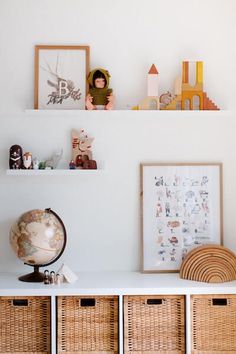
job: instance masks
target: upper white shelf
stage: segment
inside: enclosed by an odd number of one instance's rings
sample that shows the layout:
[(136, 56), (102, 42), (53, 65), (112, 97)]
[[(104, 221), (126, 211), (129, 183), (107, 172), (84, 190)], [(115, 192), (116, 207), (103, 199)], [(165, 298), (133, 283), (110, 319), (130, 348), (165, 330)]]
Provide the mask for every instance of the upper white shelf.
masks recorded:
[(97, 115), (110, 116), (116, 116), (123, 112), (126, 115), (134, 117), (145, 113), (145, 115), (168, 116), (189, 116), (202, 115), (213, 116), (218, 115), (216, 116), (228, 114), (230, 112), (226, 110), (218, 110), (220, 111), (212, 110), (191, 110), (193, 111), (187, 110), (186, 111), (178, 110), (132, 110), (131, 109), (123, 110), (125, 109), (108, 111), (102, 110), (96, 110), (92, 111), (84, 110), (41, 110), (28, 109), (24, 111), (27, 115), (48, 116), (78, 116), (85, 115), (91, 117), (96, 117)]

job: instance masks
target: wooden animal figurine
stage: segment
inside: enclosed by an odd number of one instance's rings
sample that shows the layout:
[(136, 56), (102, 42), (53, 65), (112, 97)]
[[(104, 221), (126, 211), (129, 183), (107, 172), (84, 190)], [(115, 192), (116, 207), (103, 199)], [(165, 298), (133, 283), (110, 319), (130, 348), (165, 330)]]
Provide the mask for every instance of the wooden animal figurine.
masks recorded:
[(23, 155), (23, 167), (26, 169), (32, 169), (33, 165), (32, 160), (32, 154), (29, 152), (25, 152)]
[(91, 160), (92, 158), (92, 153), (91, 149), (94, 138), (89, 137), (82, 128), (79, 132), (73, 129), (72, 132), (72, 160), (76, 162), (76, 161), (86, 159), (83, 157), (87, 156), (88, 158), (87, 159)]
[(23, 158), (22, 153), (23, 155), (23, 151), (21, 147), (22, 146), (16, 145), (12, 145), (9, 152), (9, 168), (12, 169), (22, 169), (23, 167)]
[(96, 68), (90, 72), (87, 79), (89, 84), (89, 94), (87, 95), (85, 104), (87, 110), (92, 110), (101, 109), (110, 110), (114, 109), (114, 97), (111, 89), (109, 89), (109, 83), (110, 75), (108, 71), (104, 69), (100, 68)]
[(160, 103), (160, 109), (162, 109), (168, 105), (172, 100), (173, 99), (171, 94), (168, 90), (167, 92), (162, 94), (159, 99)]
[(89, 137), (84, 131), (82, 128), (79, 132), (75, 130), (72, 130), (72, 159), (75, 163), (77, 169), (97, 169), (97, 165), (95, 160), (92, 159), (92, 153), (91, 149), (94, 138)]
[(59, 151), (54, 152), (50, 158), (45, 161), (45, 169), (56, 169), (57, 166), (59, 162), (62, 157), (63, 153), (63, 149), (62, 149)]

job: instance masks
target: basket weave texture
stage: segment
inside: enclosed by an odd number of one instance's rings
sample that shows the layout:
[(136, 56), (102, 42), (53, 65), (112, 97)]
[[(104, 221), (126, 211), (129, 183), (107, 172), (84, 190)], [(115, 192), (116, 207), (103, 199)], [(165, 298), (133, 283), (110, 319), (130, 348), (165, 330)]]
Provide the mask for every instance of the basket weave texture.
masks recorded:
[(118, 296), (99, 296), (95, 297), (89, 296), (84, 297), (74, 296), (60, 296), (57, 300), (57, 304), (58, 308), (57, 312), (58, 320), (58, 354), (71, 353), (118, 353)]
[(168, 296), (124, 296), (124, 343), (125, 353), (136, 353), (180, 354), (185, 354), (185, 300), (184, 296)]
[(50, 327), (50, 297), (0, 297), (0, 353), (5, 353), (18, 354), (22, 353), (27, 354), (48, 354), (51, 352)]
[(191, 295), (192, 331), (192, 354), (231, 354), (236, 353), (236, 295)]

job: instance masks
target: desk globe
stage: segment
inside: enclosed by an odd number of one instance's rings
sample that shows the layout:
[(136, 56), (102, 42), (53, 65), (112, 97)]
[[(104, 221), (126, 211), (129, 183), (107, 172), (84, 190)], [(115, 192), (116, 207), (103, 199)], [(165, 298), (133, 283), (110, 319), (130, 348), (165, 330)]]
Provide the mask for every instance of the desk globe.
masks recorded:
[(10, 234), (10, 243), (17, 257), (26, 264), (34, 267), (34, 272), (19, 277), (19, 280), (27, 282), (42, 282), (44, 278), (44, 274), (39, 272), (39, 267), (50, 265), (59, 259), (65, 249), (66, 241), (66, 230), (61, 218), (49, 208), (48, 209), (42, 210), (37, 209), (28, 211), (19, 217), (15, 224), (11, 227)]

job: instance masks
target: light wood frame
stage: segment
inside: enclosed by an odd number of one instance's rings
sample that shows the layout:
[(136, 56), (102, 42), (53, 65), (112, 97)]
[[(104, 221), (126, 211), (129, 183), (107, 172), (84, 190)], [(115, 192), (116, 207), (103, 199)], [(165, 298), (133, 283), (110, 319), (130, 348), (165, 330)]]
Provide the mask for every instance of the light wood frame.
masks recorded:
[[(171, 163), (140, 163), (140, 170), (141, 228), (141, 271), (144, 273), (163, 273), (178, 272), (183, 258), (188, 251), (199, 245), (215, 243), (223, 245), (223, 167), (222, 163), (191, 163)], [(167, 201), (167, 193), (171, 199), (176, 197), (175, 191), (179, 191), (179, 196), (180, 200), (189, 191), (187, 200), (196, 193), (193, 204), (193, 210), (190, 212), (191, 207), (190, 202), (177, 201), (173, 199), (172, 207), (176, 210), (179, 208), (179, 212), (174, 215), (165, 208)], [(175, 186), (171, 184), (174, 179), (169, 178), (171, 188), (169, 188), (167, 180), (171, 173), (173, 178), (175, 171), (180, 184)], [(189, 183), (200, 183), (200, 176), (208, 177), (208, 182), (204, 185), (186, 185)], [(199, 209), (199, 215), (192, 215), (193, 211), (195, 207)], [(162, 177), (166, 178), (162, 185), (156, 185), (163, 182), (157, 178)], [(156, 259), (156, 263), (152, 267), (152, 257)], [(181, 185), (181, 179), (185, 181), (186, 186)], [(150, 189), (148, 184), (151, 180), (152, 185)], [(191, 177), (198, 178), (192, 182)], [(158, 201), (160, 201), (160, 207), (154, 208), (158, 205)], [(176, 268), (173, 264), (176, 258)], [(176, 221), (176, 224), (167, 223)], [(205, 183), (202, 178), (201, 183)], [(157, 199), (162, 197), (161, 201)], [(190, 223), (190, 227), (186, 226)], [(169, 255), (172, 251), (173, 255)], [(170, 225), (168, 230), (167, 225)], [(195, 217), (195, 224), (193, 221)]]
[[(40, 55), (41, 51), (84, 51), (85, 55), (85, 64), (84, 62), (85, 69), (83, 74), (82, 72), (84, 82), (84, 86), (83, 90), (81, 99), (83, 100), (83, 107), (78, 109), (85, 109), (85, 97), (88, 92), (88, 87), (87, 78), (89, 73), (90, 51), (90, 46), (64, 45), (35, 45), (35, 70), (34, 79), (35, 83), (34, 90), (34, 109), (41, 109), (39, 99), (40, 89), (39, 84), (40, 86)], [(52, 107), (55, 109), (72, 109), (70, 108), (63, 108), (58, 103), (57, 107)], [(47, 72), (47, 63), (45, 68), (42, 69)], [(48, 65), (48, 70), (52, 69)], [(56, 63), (57, 68), (58, 63)], [(55, 74), (52, 75), (56, 76)], [(41, 108), (44, 109), (46, 108)]]

